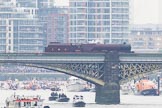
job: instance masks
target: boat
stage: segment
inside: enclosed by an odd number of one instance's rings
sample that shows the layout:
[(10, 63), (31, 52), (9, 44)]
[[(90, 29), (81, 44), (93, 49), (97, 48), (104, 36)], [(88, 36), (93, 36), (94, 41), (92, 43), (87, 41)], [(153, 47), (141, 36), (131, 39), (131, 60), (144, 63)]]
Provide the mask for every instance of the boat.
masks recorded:
[(50, 98), (49, 96), (49, 101), (53, 101), (62, 102), (67, 102), (71, 99), (69, 98), (63, 93), (59, 93), (59, 94), (56, 92), (52, 92)]
[(71, 99), (67, 97), (59, 97), (61, 98), (57, 98), (56, 101), (59, 102), (67, 102)]
[(143, 96), (148, 95), (158, 95), (158, 92), (156, 84), (152, 81), (147, 79), (148, 78), (143, 78), (145, 79), (142, 79), (135, 83), (135, 87), (137, 90), (137, 94), (141, 95), (145, 95)]
[(61, 89), (59, 87), (55, 86), (53, 87), (51, 87), (50, 90), (53, 91), (60, 91)]
[(49, 96), (49, 101), (55, 101), (58, 97), (59, 99), (59, 96), (57, 92), (52, 92), (50, 98)]
[(78, 96), (80, 95), (75, 95), (73, 98), (73, 107), (85, 107), (86, 103), (84, 102), (83, 97), (82, 95)]
[(40, 98), (42, 97), (38, 96), (26, 96), (22, 95), (24, 96), (16, 95), (15, 94), (11, 96), (6, 99), (6, 107), (4, 108), (43, 108), (43, 100), (45, 100)]
[(67, 102), (71, 99), (69, 98), (63, 93), (58, 95), (60, 96), (55, 100), (58, 102)]
[(88, 91), (91, 89), (87, 88), (87, 82), (80, 79), (76, 77), (72, 77), (74, 76), (71, 77), (68, 79), (66, 88), (68, 92), (79, 92)]

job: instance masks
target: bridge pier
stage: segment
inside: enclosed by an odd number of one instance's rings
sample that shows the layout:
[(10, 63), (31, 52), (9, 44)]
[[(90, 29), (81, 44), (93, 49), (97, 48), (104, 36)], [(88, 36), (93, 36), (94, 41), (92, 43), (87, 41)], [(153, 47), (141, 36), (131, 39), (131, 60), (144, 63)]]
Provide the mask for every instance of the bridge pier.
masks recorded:
[(96, 85), (96, 98), (95, 100), (97, 104), (119, 104), (120, 102), (120, 92), (119, 77), (118, 78), (119, 70), (119, 66), (118, 68), (119, 62), (119, 57), (118, 52), (114, 51), (112, 52), (106, 53), (105, 56), (104, 74), (104, 75), (103, 79), (105, 83), (105, 85), (104, 86)]

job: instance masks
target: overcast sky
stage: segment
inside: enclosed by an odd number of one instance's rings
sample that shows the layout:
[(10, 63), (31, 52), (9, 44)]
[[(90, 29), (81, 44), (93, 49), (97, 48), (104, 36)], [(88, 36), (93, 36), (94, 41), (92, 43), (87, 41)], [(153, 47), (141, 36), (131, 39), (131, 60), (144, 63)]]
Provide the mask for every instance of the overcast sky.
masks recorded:
[[(133, 7), (132, 5), (133, 12), (131, 13), (134, 13), (132, 18), (132, 23), (137, 24), (143, 24), (150, 23), (157, 24), (159, 20), (159, 10), (161, 9), (158, 9), (158, 0), (132, 0), (133, 2)], [(65, 6), (66, 4), (66, 6), (68, 5), (68, 1), (70, 0), (55, 0), (56, 4), (56, 5)]]
[(133, 0), (134, 2), (134, 6), (133, 4), (134, 8), (134, 16), (133, 14), (134, 23), (138, 24), (151, 23), (157, 24), (159, 20), (159, 13), (158, 0)]
[(68, 6), (68, 1), (70, 0), (55, 0), (55, 4), (61, 6)]

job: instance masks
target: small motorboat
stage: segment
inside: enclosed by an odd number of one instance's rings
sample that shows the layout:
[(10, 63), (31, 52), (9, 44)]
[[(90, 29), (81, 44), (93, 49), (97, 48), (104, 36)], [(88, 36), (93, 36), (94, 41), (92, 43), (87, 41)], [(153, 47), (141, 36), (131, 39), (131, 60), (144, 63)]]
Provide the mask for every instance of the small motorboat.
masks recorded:
[(59, 97), (61, 98), (57, 98), (56, 101), (59, 102), (68, 102), (70, 99), (67, 97)]
[(53, 87), (51, 87), (50, 90), (53, 91), (60, 91), (61, 89), (59, 87), (55, 86)]
[(78, 96), (80, 95), (75, 95), (73, 98), (73, 106), (76, 107), (85, 107), (85, 103), (86, 104), (83, 100), (83, 96), (82, 95)]
[(67, 102), (71, 99), (69, 98), (64, 94), (59, 94), (59, 97), (55, 100), (58, 102)]
[(45, 106), (42, 108), (51, 108), (49, 106)]
[(49, 101), (56, 101), (54, 100), (58, 99), (58, 97), (50, 96), (49, 99)]
[(58, 96), (57, 92), (55, 93), (56, 92), (52, 92), (50, 98), (49, 96), (49, 101), (54, 101), (59, 98), (59, 94)]

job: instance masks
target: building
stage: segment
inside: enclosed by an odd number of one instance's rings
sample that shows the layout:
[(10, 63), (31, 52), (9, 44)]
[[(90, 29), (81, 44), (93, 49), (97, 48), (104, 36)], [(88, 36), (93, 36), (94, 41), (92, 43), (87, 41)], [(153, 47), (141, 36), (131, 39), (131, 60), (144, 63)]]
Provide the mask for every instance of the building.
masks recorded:
[(69, 28), (68, 20), (69, 20), (67, 12), (64, 13), (53, 13), (49, 15), (48, 14), (47, 29), (47, 42), (48, 44), (51, 42), (68, 43), (68, 32), (69, 34), (68, 26)]
[(129, 30), (129, 0), (69, 0), (69, 42), (72, 43), (88, 43), (92, 42), (103, 43), (107, 44), (110, 43), (119, 43), (128, 42)]
[(38, 8), (50, 8), (54, 7), (55, 0), (37, 0), (37, 4)]
[(38, 8), (50, 8), (54, 6), (55, 0), (0, 0), (0, 3), (8, 2), (12, 2), (12, 4), (17, 6), (18, 7), (32, 7), (35, 8), (33, 7)]
[(37, 8), (37, 4), (38, 6), (37, 1), (40, 1), (38, 0), (15, 0), (15, 2), (18, 8), (19, 7), (30, 7)]
[(55, 7), (51, 8), (43, 8), (39, 9), (38, 13), (40, 21), (43, 27), (43, 35), (47, 38), (43, 40), (48, 40), (45, 43), (45, 45), (47, 45), (51, 42), (67, 43), (68, 42), (69, 28), (68, 30), (69, 26), (69, 22), (68, 24), (69, 19), (68, 12), (68, 8), (66, 7)]
[(42, 28), (39, 22), (39, 21), (38, 17), (34, 14), (32, 14), (28, 11), (27, 11), (28, 9), (24, 7), (17, 7), (17, 4), (14, 2), (15, 0), (6, 1), (8, 0), (1, 2), (0, 3), (0, 52), (9, 53), (35, 53), (42, 52), (44, 48), (43, 43)]
[(130, 37), (130, 42), (132, 46), (132, 50), (136, 52), (161, 52), (162, 50), (162, 25), (150, 24), (146, 24), (144, 25), (133, 25), (130, 27), (131, 35), (130, 33), (131, 39)]

